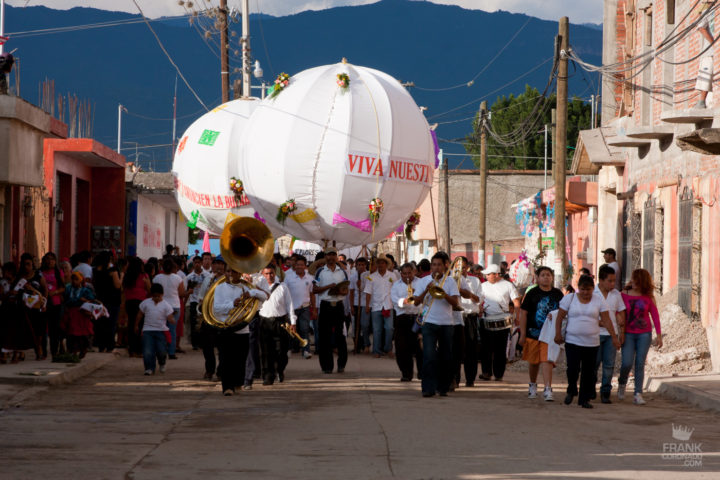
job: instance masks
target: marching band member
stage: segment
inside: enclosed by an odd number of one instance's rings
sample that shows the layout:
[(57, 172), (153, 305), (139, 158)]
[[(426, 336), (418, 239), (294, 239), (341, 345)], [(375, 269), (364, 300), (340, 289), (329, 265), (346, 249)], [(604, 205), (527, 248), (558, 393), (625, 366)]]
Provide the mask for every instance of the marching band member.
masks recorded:
[[(216, 361), (215, 350), (218, 346), (217, 339), (217, 330), (211, 327), (206, 323), (202, 321), (201, 328), (201, 342), (203, 354), (205, 362), (205, 370), (204, 379), (208, 380), (212, 380), (214, 374), (217, 372), (219, 377), (221, 371)], [(199, 288), (198, 295), (198, 306), (202, 305), (202, 302), (211, 285), (226, 275), (226, 265), (221, 255), (212, 260), (211, 266), (213, 274), (206, 276)]]
[(515, 315), (519, 311), (520, 305), (519, 296), (513, 284), (502, 278), (499, 266), (491, 263), (482, 273), (487, 277), (487, 281), (482, 284), (482, 293), (484, 297), (484, 316), (480, 331), (482, 345), (481, 354), (481, 361), (482, 373), (479, 378), (489, 380), (493, 374), (496, 381), (501, 381), (504, 375), (507, 359), (506, 353), (508, 336), (512, 326), (516, 322), (511, 322), (506, 328), (494, 329), (488, 329), (488, 320), (512, 316), (509, 305), (513, 304)]
[(411, 263), (406, 263), (401, 268), (400, 272), (402, 281), (394, 282), (391, 292), (391, 299), (395, 312), (394, 333), (395, 339), (396, 361), (402, 375), (401, 381), (406, 382), (413, 381), (413, 361), (417, 362), (417, 369), (419, 376), (422, 369), (422, 351), (420, 347), (419, 336), (413, 329), (419, 309), (412, 301), (408, 302), (415, 294), (419, 280), (414, 278), (414, 268)]
[[(245, 376), (245, 368), (249, 345), (249, 325), (237, 331), (221, 331), (218, 336), (220, 363), (222, 367), (221, 378), (223, 395), (230, 396), (234, 394), (236, 387), (241, 385)], [(240, 282), (242, 273), (231, 269), (229, 281), (221, 284), (215, 289), (213, 309), (213, 313), (219, 322), (226, 322), (231, 311), (247, 298), (252, 297), (262, 300), (267, 300), (267, 294), (261, 290), (248, 288)]]
[[(437, 252), (432, 258), (430, 275), (419, 280), (417, 284), (417, 290), (423, 292), (416, 296), (414, 303), (417, 306), (423, 303), (422, 322), (423, 352), (422, 397), (433, 397), (437, 391), (441, 396), (446, 396), (450, 386), (452, 374), (451, 368), (453, 323), (452, 306), (459, 306), (459, 292), (455, 281), (445, 281), (443, 285), (438, 285), (449, 266), (450, 261), (448, 255), (443, 252)], [(437, 285), (445, 291), (443, 298), (438, 299), (431, 297), (425, 302), (431, 285)]]
[(464, 344), (464, 367), (466, 386), (470, 387), (474, 386), (474, 381), (477, 375), (478, 365), (478, 323), (479, 315), (482, 311), (483, 297), (481, 283), (480, 279), (475, 276), (468, 275), (469, 261), (464, 257), (462, 257), (462, 279), (464, 286), (460, 291), (461, 295), (461, 305), (463, 309), (465, 346)]
[(259, 312), (259, 335), (260, 339), (263, 385), (273, 385), (276, 375), (278, 376), (280, 382), (284, 382), (284, 370), (288, 363), (289, 337), (283, 327), (284, 323), (290, 322), (292, 330), (295, 331), (297, 319), (290, 291), (285, 283), (279, 283), (276, 277), (276, 270), (274, 264), (270, 264), (262, 270), (262, 274), (270, 287), (270, 294), (268, 298), (263, 304)]
[(395, 274), (387, 269), (393, 263), (386, 255), (382, 254), (376, 259), (377, 271), (371, 274), (365, 287), (364, 292), (366, 299), (365, 313), (371, 314), (373, 337), (373, 353), (375, 358), (379, 358), (385, 354), (392, 358), (393, 320), (393, 306), (390, 296), (392, 285), (396, 279)]
[(303, 348), (302, 352), (305, 359), (311, 358), (310, 347), (310, 341), (311, 320), (316, 313), (315, 306), (315, 296), (312, 292), (313, 287), (312, 277), (306, 270), (307, 259), (301, 255), (294, 255), (294, 262), (293, 273), (289, 270), (286, 274), (285, 284), (288, 288), (290, 292), (297, 319), (296, 327), (299, 334), (302, 338), (308, 341), (308, 344)]
[(368, 262), (366, 258), (360, 256), (355, 263), (355, 269), (351, 270), (349, 277), (350, 285), (350, 297), (352, 301), (353, 314), (355, 319), (355, 334), (354, 339), (355, 353), (361, 353), (369, 351), (370, 345), (370, 332), (371, 326), (370, 315), (365, 312), (366, 299), (366, 295), (363, 293), (369, 276), (368, 269)]
[(341, 282), (348, 281), (347, 273), (337, 264), (337, 249), (333, 247), (326, 247), (325, 254), (326, 264), (318, 269), (315, 275), (313, 292), (317, 295), (319, 302), (318, 333), (316, 349), (319, 357), (319, 361), (322, 371), (327, 374), (331, 374), (334, 368), (333, 347), (334, 342), (338, 352), (338, 373), (343, 373), (347, 362), (347, 346), (344, 331), (345, 308), (342, 300), (348, 295), (337, 294), (330, 295), (330, 290)]

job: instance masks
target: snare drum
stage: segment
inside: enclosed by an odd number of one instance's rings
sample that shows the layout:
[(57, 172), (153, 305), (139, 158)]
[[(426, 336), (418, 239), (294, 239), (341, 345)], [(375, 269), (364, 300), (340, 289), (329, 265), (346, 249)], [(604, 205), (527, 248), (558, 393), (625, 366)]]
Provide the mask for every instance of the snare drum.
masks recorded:
[(502, 313), (504, 314), (485, 316), (483, 319), (486, 329), (490, 331), (499, 331), (509, 329), (513, 326), (513, 316), (510, 314)]

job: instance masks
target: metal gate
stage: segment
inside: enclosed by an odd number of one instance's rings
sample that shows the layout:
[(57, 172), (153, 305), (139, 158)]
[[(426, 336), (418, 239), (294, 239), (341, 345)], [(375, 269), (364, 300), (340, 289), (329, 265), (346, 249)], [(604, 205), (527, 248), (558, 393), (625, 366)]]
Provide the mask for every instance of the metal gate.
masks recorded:
[(678, 268), (678, 304), (688, 316), (692, 314), (692, 272), (693, 222), (693, 196), (692, 192), (689, 188), (685, 187), (679, 199), (679, 245)]
[(641, 253), (641, 216), (634, 208), (634, 203), (631, 199), (626, 201), (623, 211), (623, 253), (622, 258), (623, 280), (622, 285), (628, 282), (633, 270), (640, 267)]
[(643, 237), (642, 260), (642, 267), (652, 275), (654, 272), (654, 260), (655, 238), (655, 201), (651, 198), (649, 198), (644, 205), (643, 220)]

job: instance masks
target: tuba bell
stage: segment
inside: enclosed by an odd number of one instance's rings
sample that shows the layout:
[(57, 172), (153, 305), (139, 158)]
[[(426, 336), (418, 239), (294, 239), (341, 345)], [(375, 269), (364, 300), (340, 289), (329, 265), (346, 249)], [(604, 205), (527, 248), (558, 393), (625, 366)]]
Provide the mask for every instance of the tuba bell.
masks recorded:
[[(258, 272), (269, 263), (272, 257), (274, 248), (274, 239), (270, 231), (262, 222), (250, 217), (236, 217), (226, 223), (220, 238), (220, 247), (221, 253), (229, 268), (242, 273)], [(220, 321), (215, 317), (213, 309), (215, 288), (228, 280), (224, 277), (216, 281), (209, 289), (202, 302), (202, 313), (203, 321), (212, 327), (222, 330), (230, 329), (237, 330), (243, 328), (252, 321), (260, 306), (260, 301), (252, 297), (243, 299), (239, 305), (231, 310), (225, 322)], [(256, 288), (249, 282), (241, 280), (241, 284), (248, 288)]]

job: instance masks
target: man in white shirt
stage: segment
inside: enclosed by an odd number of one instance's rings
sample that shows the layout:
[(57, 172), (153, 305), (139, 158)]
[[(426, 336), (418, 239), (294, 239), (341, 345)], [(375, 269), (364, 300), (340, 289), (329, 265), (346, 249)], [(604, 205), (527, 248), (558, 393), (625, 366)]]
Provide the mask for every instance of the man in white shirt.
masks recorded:
[(177, 326), (180, 322), (181, 300), (185, 295), (185, 288), (182, 278), (173, 271), (177, 268), (175, 262), (169, 258), (165, 258), (162, 264), (162, 272), (158, 274), (151, 281), (162, 285), (164, 289), (164, 299), (173, 307), (176, 323), (169, 325), (172, 341), (168, 349), (168, 358), (175, 360), (177, 358), (176, 354), (177, 340), (176, 334)]
[[(625, 312), (625, 304), (619, 291), (615, 289), (615, 272), (610, 265), (605, 264), (600, 267), (598, 276), (599, 280), (595, 287), (595, 292), (602, 294), (608, 309), (608, 314), (621, 344), (624, 340)], [(598, 352), (596, 372), (602, 364), (601, 403), (612, 403), (610, 399), (616, 356), (617, 351), (612, 341), (612, 337), (606, 328), (600, 326), (600, 346)]]
[(360, 256), (355, 263), (355, 269), (351, 270), (349, 275), (350, 287), (350, 297), (352, 301), (353, 313), (355, 325), (354, 332), (354, 339), (355, 353), (359, 353), (368, 352), (371, 344), (370, 337), (371, 322), (369, 313), (365, 312), (366, 296), (364, 292), (367, 280), (370, 275), (368, 271), (368, 262), (366, 258)]
[(401, 280), (394, 282), (391, 291), (391, 300), (395, 312), (394, 329), (396, 361), (401, 373), (401, 382), (411, 382), (413, 378), (414, 361), (417, 365), (417, 370), (419, 375), (422, 368), (422, 351), (420, 345), (418, 332), (413, 329), (416, 323), (416, 319), (419, 308), (407, 300), (415, 295), (418, 282), (414, 277), (414, 268), (411, 263), (406, 263), (400, 268)]
[(481, 345), (481, 361), (482, 373), (479, 378), (489, 380), (493, 374), (496, 381), (501, 381), (504, 375), (507, 359), (507, 343), (511, 325), (499, 330), (489, 330), (487, 321), (497, 321), (515, 315), (509, 311), (512, 304), (515, 313), (519, 311), (520, 303), (518, 294), (514, 286), (508, 281), (501, 277), (499, 265), (491, 264), (482, 272), (488, 280), (482, 284), (484, 315), (483, 322), (480, 329)]
[(616, 259), (616, 253), (615, 249), (611, 248), (607, 248), (601, 252), (603, 256), (605, 263), (613, 269), (615, 273), (615, 288), (620, 291), (620, 268), (618, 263)]
[(186, 292), (189, 296), (189, 311), (190, 341), (193, 350), (199, 350), (201, 341), (200, 334), (200, 325), (198, 321), (197, 307), (200, 299), (199, 293), (207, 275), (202, 268), (202, 261), (201, 257), (197, 256), (193, 258), (193, 271), (184, 279)]
[[(468, 271), (470, 264), (466, 258), (462, 256), (462, 277), (463, 283), (460, 290), (461, 296), (461, 305), (463, 309), (462, 313), (464, 321), (464, 337), (465, 341), (463, 361), (466, 384), (467, 388), (474, 386), (474, 381), (477, 376), (478, 364), (478, 323), (479, 315), (482, 310), (483, 297), (481, 283), (480, 279), (474, 276), (468, 275)], [(457, 382), (460, 382), (458, 369), (457, 376)]]
[(286, 275), (285, 283), (291, 294), (297, 320), (296, 328), (299, 335), (308, 342), (302, 351), (304, 359), (308, 359), (312, 357), (310, 350), (310, 342), (311, 320), (312, 316), (316, 314), (315, 309), (315, 296), (312, 292), (313, 286), (312, 276), (306, 272), (307, 259), (301, 255), (295, 255), (294, 259), (293, 274), (289, 270)]
[[(414, 302), (416, 306), (423, 304), (422, 311), (423, 362), (422, 379), (422, 397), (433, 397), (437, 391), (442, 396), (447, 396), (452, 378), (452, 356), (453, 324), (452, 307), (460, 305), (460, 297), (456, 282), (451, 279), (440, 285), (438, 284), (448, 268), (450, 263), (448, 255), (443, 252), (438, 252), (432, 257), (431, 266), (431, 274), (417, 281), (417, 291), (422, 292), (417, 294)], [(444, 296), (438, 299), (429, 295), (429, 289), (431, 285), (437, 285), (444, 290)]]
[(212, 275), (213, 273), (212, 264), (213, 266), (213, 255), (209, 252), (204, 252), (201, 256), (202, 262), (202, 266), (203, 272), (207, 275)]
[(168, 324), (172, 324), (175, 320), (173, 316), (173, 309), (163, 298), (163, 287), (159, 284), (152, 284), (151, 289), (151, 297), (141, 302), (135, 324), (135, 332), (138, 333), (140, 323), (144, 317), (142, 338), (143, 344), (143, 357), (145, 370), (144, 375), (152, 375), (155, 371), (155, 362), (157, 357), (160, 373), (165, 373), (167, 340), (164, 334), (168, 329)]
[(347, 344), (344, 332), (345, 308), (343, 301), (347, 294), (333, 289), (343, 282), (349, 281), (347, 274), (337, 263), (337, 249), (333, 247), (326, 247), (325, 255), (326, 264), (318, 269), (315, 275), (313, 291), (320, 303), (318, 317), (318, 333), (316, 349), (322, 371), (327, 374), (331, 374), (334, 368), (333, 345), (338, 349), (338, 373), (343, 373), (347, 362)]
[(390, 296), (392, 285), (396, 278), (394, 274), (387, 269), (391, 262), (386, 256), (381, 254), (376, 260), (377, 271), (370, 275), (364, 289), (365, 297), (365, 313), (369, 313), (371, 317), (373, 336), (373, 354), (376, 359), (386, 354), (392, 358), (393, 320), (393, 305)]
[[(215, 350), (218, 346), (217, 336), (219, 331), (203, 321), (200, 326), (201, 334), (201, 342), (205, 364), (205, 370), (204, 379), (208, 380), (212, 380), (214, 374), (218, 371)], [(198, 293), (199, 308), (201, 309), (203, 300), (211, 285), (224, 276), (226, 267), (223, 257), (219, 256), (212, 260), (212, 265), (213, 275), (206, 277), (199, 288)]]
[(296, 330), (297, 319), (291, 293), (287, 286), (276, 279), (276, 270), (274, 265), (270, 264), (263, 269), (261, 273), (270, 287), (269, 296), (258, 313), (259, 321), (259, 332), (263, 385), (273, 385), (276, 375), (280, 382), (284, 382), (284, 371), (287, 365), (290, 340), (289, 335), (284, 326), (289, 321), (292, 331)]
[[(236, 388), (243, 384), (249, 347), (249, 327), (247, 325), (237, 331), (231, 327), (221, 330), (217, 336), (221, 369), (221, 378), (223, 395), (230, 396), (234, 394)], [(237, 271), (231, 269), (229, 281), (222, 283), (216, 287), (214, 295), (213, 313), (218, 322), (226, 322), (232, 309), (239, 306), (241, 302), (251, 297), (266, 301), (267, 297), (265, 292), (255, 289), (250, 289), (241, 282), (241, 274)]]
[(93, 273), (92, 268), (90, 264), (91, 255), (89, 251), (85, 250), (80, 252), (76, 254), (76, 258), (79, 263), (73, 268), (73, 272), (80, 272), (83, 276), (85, 282), (91, 282)]

